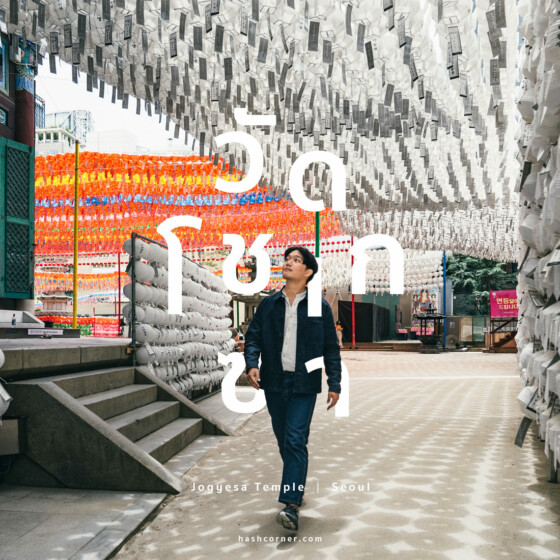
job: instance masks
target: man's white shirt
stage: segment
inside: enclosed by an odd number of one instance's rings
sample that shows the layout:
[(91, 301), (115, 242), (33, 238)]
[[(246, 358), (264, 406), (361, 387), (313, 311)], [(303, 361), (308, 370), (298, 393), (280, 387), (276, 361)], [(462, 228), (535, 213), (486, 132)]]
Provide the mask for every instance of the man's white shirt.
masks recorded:
[(303, 292), (296, 294), (293, 304), (290, 305), (289, 299), (285, 293), (284, 288), (282, 288), (282, 294), (284, 298), (286, 308), (284, 328), (284, 338), (281, 357), (283, 370), (288, 371), (295, 371), (296, 359), (297, 335), (297, 308), (299, 303), (306, 295), (307, 290)]

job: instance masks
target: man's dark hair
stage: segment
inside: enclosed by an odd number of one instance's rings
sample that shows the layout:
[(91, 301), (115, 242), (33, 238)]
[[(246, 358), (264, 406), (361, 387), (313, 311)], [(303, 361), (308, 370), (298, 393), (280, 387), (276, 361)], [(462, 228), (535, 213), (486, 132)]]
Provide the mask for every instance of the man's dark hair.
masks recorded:
[(307, 283), (311, 281), (318, 270), (318, 264), (314, 256), (307, 248), (300, 246), (294, 246), (286, 249), (284, 256), (285, 260), (289, 254), (297, 249), (300, 252), (303, 258), (303, 262), (306, 268), (313, 270), (313, 274), (308, 278)]

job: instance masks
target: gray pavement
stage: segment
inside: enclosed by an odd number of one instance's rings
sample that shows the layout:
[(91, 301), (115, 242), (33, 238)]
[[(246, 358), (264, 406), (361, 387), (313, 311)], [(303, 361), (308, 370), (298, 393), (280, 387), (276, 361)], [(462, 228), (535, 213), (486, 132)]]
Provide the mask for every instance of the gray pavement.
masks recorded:
[[(27, 488), (0, 485), (0, 560), (102, 560), (129, 538), (115, 557), (119, 560), (169, 559), (274, 558), (279, 557), (323, 559), (354, 558), (433, 560), (551, 559), (560, 557), (560, 486), (548, 483), (548, 461), (532, 427), (522, 449), (512, 444), (521, 418), (515, 399), (521, 385), (515, 370), (516, 356), (509, 354), (456, 353), (435, 355), (389, 352), (345, 352), (342, 357), (350, 372), (350, 416), (341, 419), (326, 411), (326, 386), (319, 397), (311, 429), (308, 485), (296, 541), (287, 541), (294, 533), (283, 529), (273, 520), (279, 508), (275, 486), (280, 482), (281, 462), (265, 408), (253, 415), (237, 415), (224, 407), (219, 394), (198, 403), (237, 431), (238, 437), (222, 437), (214, 447), (201, 442), (203, 456), (185, 475), (189, 490), (164, 500), (164, 495)], [(249, 398), (250, 388), (237, 388), (241, 400)]]
[(386, 352), (358, 352), (342, 354), (350, 373), (350, 416), (341, 419), (326, 411), (326, 391), (320, 395), (311, 428), (308, 484), (296, 543), (285, 540), (293, 534), (275, 523), (275, 514), (280, 508), (274, 486), (280, 483), (281, 462), (266, 409), (258, 412), (240, 429), (238, 438), (223, 438), (184, 476), (190, 488), (168, 502), (155, 519), (129, 540), (116, 556), (117, 560), (184, 558), (191, 560), (237, 558), (266, 559), (279, 557), (324, 559), (353, 558), (432, 560), (550, 559), (560, 557), (560, 488), (548, 482), (548, 462), (532, 427), (521, 450), (513, 444), (521, 416), (515, 399), (521, 385), (515, 370), (516, 356), (509, 354), (456, 353), (433, 355)]
[[(106, 491), (98, 491), (26, 487), (0, 484), (0, 560), (103, 560), (112, 554), (152, 513), (164, 500), (167, 495)], [(199, 401), (198, 406), (235, 430), (252, 415), (234, 414), (223, 405), (221, 393)], [(190, 467), (214, 446), (220, 438), (201, 435), (185, 453), (185, 457), (176, 457), (182, 468)], [(248, 400), (250, 388), (239, 387), (236, 391), (240, 400)]]
[(0, 485), (0, 560), (102, 560), (114, 551), (144, 520), (165, 499), (165, 494), (152, 494), (36, 488)]

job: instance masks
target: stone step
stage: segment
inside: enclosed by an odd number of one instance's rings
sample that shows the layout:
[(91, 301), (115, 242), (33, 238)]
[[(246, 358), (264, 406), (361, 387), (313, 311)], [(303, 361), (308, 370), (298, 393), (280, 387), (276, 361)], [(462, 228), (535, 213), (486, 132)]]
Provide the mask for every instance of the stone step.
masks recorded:
[(129, 439), (134, 442), (159, 429), (168, 424), (179, 417), (180, 411), (180, 406), (178, 402), (168, 401), (157, 401), (113, 417), (106, 420), (107, 423)]
[(116, 389), (124, 386), (134, 384), (135, 378), (134, 368), (130, 367), (124, 367), (120, 368), (115, 368), (91, 371), (47, 378), (43, 381), (53, 381), (61, 388), (75, 398)]
[(153, 402), (157, 400), (157, 385), (132, 384), (116, 389), (82, 397), (76, 400), (103, 419), (110, 418)]
[(138, 441), (135, 443), (159, 462), (164, 463), (181, 451), (198, 437), (202, 432), (202, 419), (180, 418), (163, 427)]

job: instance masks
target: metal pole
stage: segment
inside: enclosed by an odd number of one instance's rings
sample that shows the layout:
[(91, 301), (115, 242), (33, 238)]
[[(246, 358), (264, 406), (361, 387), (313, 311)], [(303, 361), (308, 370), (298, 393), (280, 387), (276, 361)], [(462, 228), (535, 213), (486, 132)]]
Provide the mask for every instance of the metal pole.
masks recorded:
[(120, 278), (121, 265), (120, 250), (117, 255), (118, 261), (118, 312), (117, 316), (119, 320), (119, 334), (120, 332), (121, 309), (121, 276)]
[(319, 257), (320, 255), (320, 212), (317, 211), (315, 214), (315, 257)]
[(136, 262), (136, 253), (135, 249), (136, 239), (136, 232), (132, 232), (131, 236), (132, 242), (131, 257), (130, 262), (132, 267), (131, 271), (132, 274), (131, 279), (131, 320), (129, 328), (129, 336), (131, 339), (131, 343), (133, 366), (136, 366), (136, 358), (135, 354), (136, 346), (135, 324), (136, 320), (135, 308), (136, 302), (135, 286), (136, 282), (135, 266)]
[(79, 142), (76, 140), (75, 147), (75, 166), (74, 189), (74, 220), (73, 229), (74, 236), (73, 259), (73, 317), (72, 328), (76, 330), (77, 326), (78, 283), (77, 280), (78, 256), (78, 228), (79, 194)]
[(443, 345), (444, 351), (446, 348), (447, 328), (446, 305), (447, 294), (446, 285), (446, 252), (444, 249), (443, 254), (443, 313), (444, 317), (443, 322)]
[[(351, 298), (352, 320), (352, 349), (356, 349), (355, 332), (355, 297), (353, 291), (352, 292)], [(351, 256), (351, 266), (353, 269), (354, 259), (353, 255), (351, 255)], [(351, 236), (351, 246), (353, 246), (353, 236)]]
[(236, 303), (236, 321), (237, 327), (235, 328), (239, 329), (239, 300), (237, 300)]

